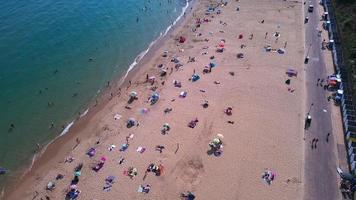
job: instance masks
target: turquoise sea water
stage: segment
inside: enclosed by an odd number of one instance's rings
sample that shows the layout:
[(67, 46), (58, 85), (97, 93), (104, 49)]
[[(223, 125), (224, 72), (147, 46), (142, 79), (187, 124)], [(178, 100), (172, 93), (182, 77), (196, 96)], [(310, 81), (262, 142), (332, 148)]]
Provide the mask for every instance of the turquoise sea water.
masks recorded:
[[(151, 41), (158, 37), (181, 13), (182, 9), (186, 4), (185, 0), (75, 0), (0, 0), (0, 166), (11, 170), (10, 174), (20, 167), (30, 163), (37, 143), (44, 145), (60, 134), (63, 125), (67, 125), (79, 112), (83, 112), (90, 101), (94, 99), (100, 89), (104, 87), (108, 80), (118, 76), (124, 74), (137, 55), (148, 47)], [(5, 180), (5, 176), (0, 176), (0, 183)], [(54, 127), (50, 128), (53, 121)]]

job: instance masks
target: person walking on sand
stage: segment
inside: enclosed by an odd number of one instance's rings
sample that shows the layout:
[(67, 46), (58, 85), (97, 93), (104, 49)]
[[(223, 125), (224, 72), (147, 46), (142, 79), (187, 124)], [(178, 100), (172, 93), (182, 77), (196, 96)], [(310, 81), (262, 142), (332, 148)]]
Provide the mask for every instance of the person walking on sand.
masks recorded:
[(128, 82), (129, 83), (126, 89), (127, 91), (128, 87), (129, 89), (132, 83), (130, 79)]
[(329, 141), (330, 133), (328, 133), (326, 137), (326, 141), (328, 144)]
[(37, 150), (40, 150), (41, 147), (39, 143), (36, 143)]
[(287, 40), (284, 44), (284, 48), (286, 48), (287, 44)]
[(265, 40), (267, 38), (268, 32), (266, 32), (265, 35)]
[(311, 148), (314, 149), (314, 143), (316, 139), (314, 137), (311, 143)]

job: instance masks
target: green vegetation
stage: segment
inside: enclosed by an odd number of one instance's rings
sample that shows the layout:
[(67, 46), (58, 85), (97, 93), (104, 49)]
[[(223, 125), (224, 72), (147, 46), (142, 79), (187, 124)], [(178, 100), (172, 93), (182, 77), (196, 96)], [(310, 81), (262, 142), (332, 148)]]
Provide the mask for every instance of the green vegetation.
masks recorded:
[(332, 0), (338, 26), (338, 30), (340, 34), (341, 42), (343, 51), (344, 63), (349, 74), (349, 78), (352, 82), (353, 92), (354, 99), (356, 100), (356, 0)]

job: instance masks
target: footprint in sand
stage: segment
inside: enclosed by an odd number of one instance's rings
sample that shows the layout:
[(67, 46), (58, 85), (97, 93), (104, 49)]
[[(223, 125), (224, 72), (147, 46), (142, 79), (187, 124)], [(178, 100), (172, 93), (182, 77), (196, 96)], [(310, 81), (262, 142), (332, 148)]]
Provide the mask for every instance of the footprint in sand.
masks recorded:
[(201, 156), (194, 156), (192, 157), (183, 159), (179, 161), (178, 162), (174, 170), (174, 172), (176, 175), (177, 179), (181, 180), (182, 181), (186, 184), (192, 185), (196, 185), (200, 183), (200, 178), (202, 174), (203, 172), (204, 174), (204, 167)]

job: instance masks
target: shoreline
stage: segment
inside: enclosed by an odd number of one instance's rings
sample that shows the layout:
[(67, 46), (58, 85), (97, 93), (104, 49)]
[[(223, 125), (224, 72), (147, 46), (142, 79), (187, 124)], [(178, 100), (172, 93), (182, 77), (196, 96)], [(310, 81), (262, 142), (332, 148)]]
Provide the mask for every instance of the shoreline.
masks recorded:
[(165, 29), (161, 32), (159, 36), (149, 43), (148, 47), (137, 55), (124, 74), (118, 75), (111, 80), (110, 81), (110, 87), (103, 86), (92, 99), (87, 103), (88, 107), (78, 116), (71, 120), (59, 134), (59, 135), (50, 141), (36, 153), (32, 156), (31, 163), (28, 167), (20, 167), (18, 171), (24, 171), (18, 180), (11, 182), (7, 179), (7, 186), (3, 187), (0, 193), (0, 198), (11, 196), (16, 191), (15, 187), (21, 182), (31, 178), (31, 174), (48, 164), (48, 163), (55, 158), (47, 158), (49, 157), (62, 155), (65, 156), (68, 152), (55, 153), (56, 149), (60, 149), (67, 150), (67, 146), (73, 140), (75, 136), (79, 136), (78, 134), (83, 126), (84, 128), (86, 123), (97, 113), (105, 107), (111, 100), (106, 98), (112, 93), (117, 93), (122, 88), (126, 87), (129, 81), (139, 73), (146, 70), (142, 69), (148, 61), (150, 56), (151, 55), (164, 45), (165, 42), (170, 39), (170, 34), (174, 33), (190, 16), (194, 12), (197, 0), (185, 0), (186, 4), (182, 9), (181, 14)]

